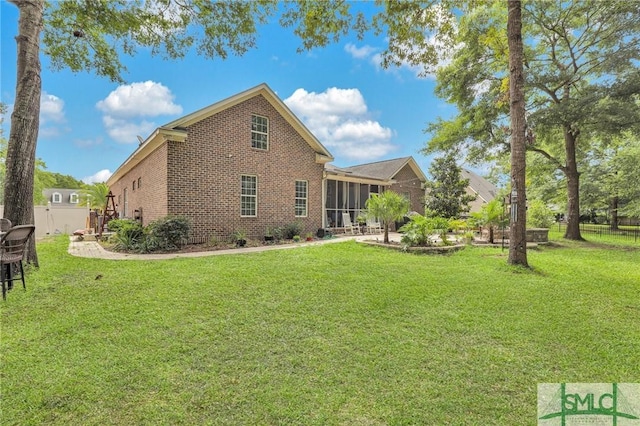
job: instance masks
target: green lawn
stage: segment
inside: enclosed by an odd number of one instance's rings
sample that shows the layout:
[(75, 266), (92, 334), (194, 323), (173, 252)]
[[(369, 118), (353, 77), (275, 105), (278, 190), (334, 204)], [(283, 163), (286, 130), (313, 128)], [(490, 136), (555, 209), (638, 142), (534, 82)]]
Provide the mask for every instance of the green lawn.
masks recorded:
[(420, 425), (536, 425), (536, 390), (539, 382), (640, 382), (640, 247), (601, 245), (596, 242), (555, 245), (528, 252), (533, 271), (507, 267), (505, 250), (472, 248), (451, 255), (417, 256), (348, 242), (261, 253), (159, 261), (110, 261), (70, 257), (66, 252), (68, 240), (62, 238), (38, 244), (41, 267), (29, 274), (26, 294), (20, 287), (11, 291), (2, 306), (0, 424), (104, 424), (381, 425), (413, 424)]

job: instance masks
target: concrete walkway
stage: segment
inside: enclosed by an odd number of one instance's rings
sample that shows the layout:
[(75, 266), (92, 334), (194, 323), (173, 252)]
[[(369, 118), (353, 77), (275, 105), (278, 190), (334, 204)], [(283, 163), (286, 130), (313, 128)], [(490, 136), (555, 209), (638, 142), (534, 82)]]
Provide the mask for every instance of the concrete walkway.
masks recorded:
[[(199, 257), (220, 255), (239, 254), (250, 253), (274, 250), (291, 249), (302, 247), (341, 242), (348, 240), (353, 240), (360, 241), (364, 240), (383, 241), (383, 234), (363, 235), (352, 235), (340, 234), (335, 238), (310, 242), (304, 242), (289, 244), (275, 245), (204, 251), (199, 252), (183, 253), (139, 254), (122, 253), (107, 251), (96, 241), (92, 241), (86, 240), (78, 241), (77, 237), (71, 236), (68, 253), (74, 256), (89, 258), (98, 258), (110, 260), (162, 260), (185, 257)], [(392, 241), (400, 241), (401, 234), (389, 232), (389, 239)]]

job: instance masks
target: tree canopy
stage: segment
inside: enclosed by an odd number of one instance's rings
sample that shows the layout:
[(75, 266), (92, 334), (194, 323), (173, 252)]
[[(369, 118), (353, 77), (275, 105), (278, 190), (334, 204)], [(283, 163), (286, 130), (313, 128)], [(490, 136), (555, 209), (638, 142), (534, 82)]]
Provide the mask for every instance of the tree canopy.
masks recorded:
[(134, 56), (141, 47), (149, 48), (152, 54), (161, 56), (167, 59), (181, 59), (194, 48), (199, 55), (211, 58), (217, 57), (224, 59), (230, 54), (241, 55), (255, 46), (258, 26), (267, 22), (268, 17), (274, 14), (277, 8), (277, 2), (264, 0), (247, 2), (229, 1), (214, 2), (193, 0), (183, 1), (108, 0), (104, 1), (65, 1), (49, 3), (44, 16), (43, 47), (46, 54), (50, 56), (53, 69), (67, 68), (76, 72), (91, 72), (115, 81), (123, 81), (122, 74), (126, 69), (121, 60), (122, 55)]
[(425, 208), (433, 215), (443, 217), (448, 219), (460, 217), (461, 214), (469, 211), (469, 203), (475, 199), (475, 196), (467, 194), (466, 190), (469, 184), (469, 179), (462, 179), (461, 174), (462, 168), (456, 164), (457, 153), (450, 151), (441, 156), (434, 159), (431, 164), (429, 170), (432, 179), (426, 182), (427, 193), (425, 200)]
[(389, 243), (389, 238), (388, 234), (390, 225), (395, 221), (400, 220), (408, 213), (410, 204), (408, 199), (394, 191), (387, 190), (381, 194), (374, 194), (367, 200), (365, 205), (369, 216), (377, 218), (383, 221), (384, 233), (384, 243)]
[[(524, 3), (522, 14), (523, 24), (526, 107), (527, 113), (526, 148), (543, 158), (565, 176), (568, 222), (566, 238), (581, 239), (578, 225), (580, 208), (579, 176), (592, 145), (598, 138), (619, 134), (626, 129), (637, 131), (640, 120), (640, 102), (640, 3), (617, 0), (581, 0), (577, 1), (534, 1)], [(457, 49), (450, 64), (439, 71), (437, 94), (458, 106), (459, 114), (450, 120), (441, 120), (428, 127), (433, 136), (425, 150), (431, 152), (456, 146), (465, 148), (469, 161), (482, 162), (505, 154), (510, 148), (507, 104), (511, 99), (506, 63), (506, 41), (500, 28), (504, 25), (504, 2), (486, 2), (461, 16)]]

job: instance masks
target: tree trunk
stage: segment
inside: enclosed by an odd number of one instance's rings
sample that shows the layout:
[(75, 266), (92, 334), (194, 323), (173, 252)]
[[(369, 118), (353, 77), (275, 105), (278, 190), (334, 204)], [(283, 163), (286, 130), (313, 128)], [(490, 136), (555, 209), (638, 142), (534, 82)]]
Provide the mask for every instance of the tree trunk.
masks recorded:
[[(44, 0), (10, 0), (20, 9), (17, 42), (17, 79), (14, 107), (11, 117), (11, 128), (7, 147), (4, 215), (15, 225), (34, 224), (34, 217), (33, 195), (36, 145), (38, 136), (41, 90), (41, 68), (39, 56), (40, 35), (43, 25)], [(27, 246), (26, 261), (38, 267), (38, 262), (34, 237)]]
[(576, 142), (579, 132), (571, 129), (569, 125), (565, 125), (564, 132), (566, 159), (566, 166), (564, 170), (567, 181), (568, 195), (567, 218), (567, 227), (565, 233), (564, 238), (571, 240), (582, 240), (579, 224), (580, 213), (579, 194), (579, 173), (577, 169), (576, 154)]
[(521, 8), (521, 0), (508, 0), (508, 20), (507, 24), (510, 74), (509, 84), (510, 104), (511, 136), (511, 158), (512, 212), (510, 224), (509, 251), (508, 263), (514, 265), (520, 265), (528, 267), (526, 244), (526, 192), (525, 183), (526, 161), (526, 141), (525, 134), (526, 130), (524, 90), (523, 50)]
[(618, 211), (619, 197), (615, 196), (611, 198), (610, 202), (611, 220), (610, 224), (611, 230), (617, 230), (619, 229), (618, 222)]

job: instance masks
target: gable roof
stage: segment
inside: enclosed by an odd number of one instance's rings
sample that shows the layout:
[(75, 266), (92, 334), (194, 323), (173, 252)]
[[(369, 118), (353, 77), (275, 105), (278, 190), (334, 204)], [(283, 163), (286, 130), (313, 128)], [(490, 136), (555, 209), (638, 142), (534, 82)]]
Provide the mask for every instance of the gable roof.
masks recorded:
[(494, 185), (485, 179), (478, 175), (466, 169), (462, 169), (461, 174), (462, 179), (469, 179), (469, 187), (485, 202), (489, 202), (497, 196), (498, 192), (498, 188)]
[(80, 197), (81, 189), (65, 188), (45, 188), (42, 192), (44, 196), (48, 202), (52, 202), (53, 193), (57, 193), (61, 195), (61, 202), (58, 204), (70, 204), (75, 206), (77, 203), (70, 203), (70, 196), (74, 194)]
[(301, 136), (316, 153), (316, 163), (326, 163), (334, 159), (332, 155), (275, 93), (266, 83), (261, 84), (182, 117), (157, 128), (146, 140), (142, 141), (138, 147), (113, 174), (106, 183), (109, 185), (113, 184), (154, 151), (166, 141), (184, 142), (187, 137), (187, 127), (195, 123), (254, 97), (262, 95), (274, 108)]
[(353, 173), (355, 175), (380, 179), (389, 181), (393, 179), (397, 173), (407, 165), (409, 165), (418, 178), (423, 182), (427, 181), (426, 177), (412, 156), (400, 158), (358, 165), (342, 168), (342, 170)]

